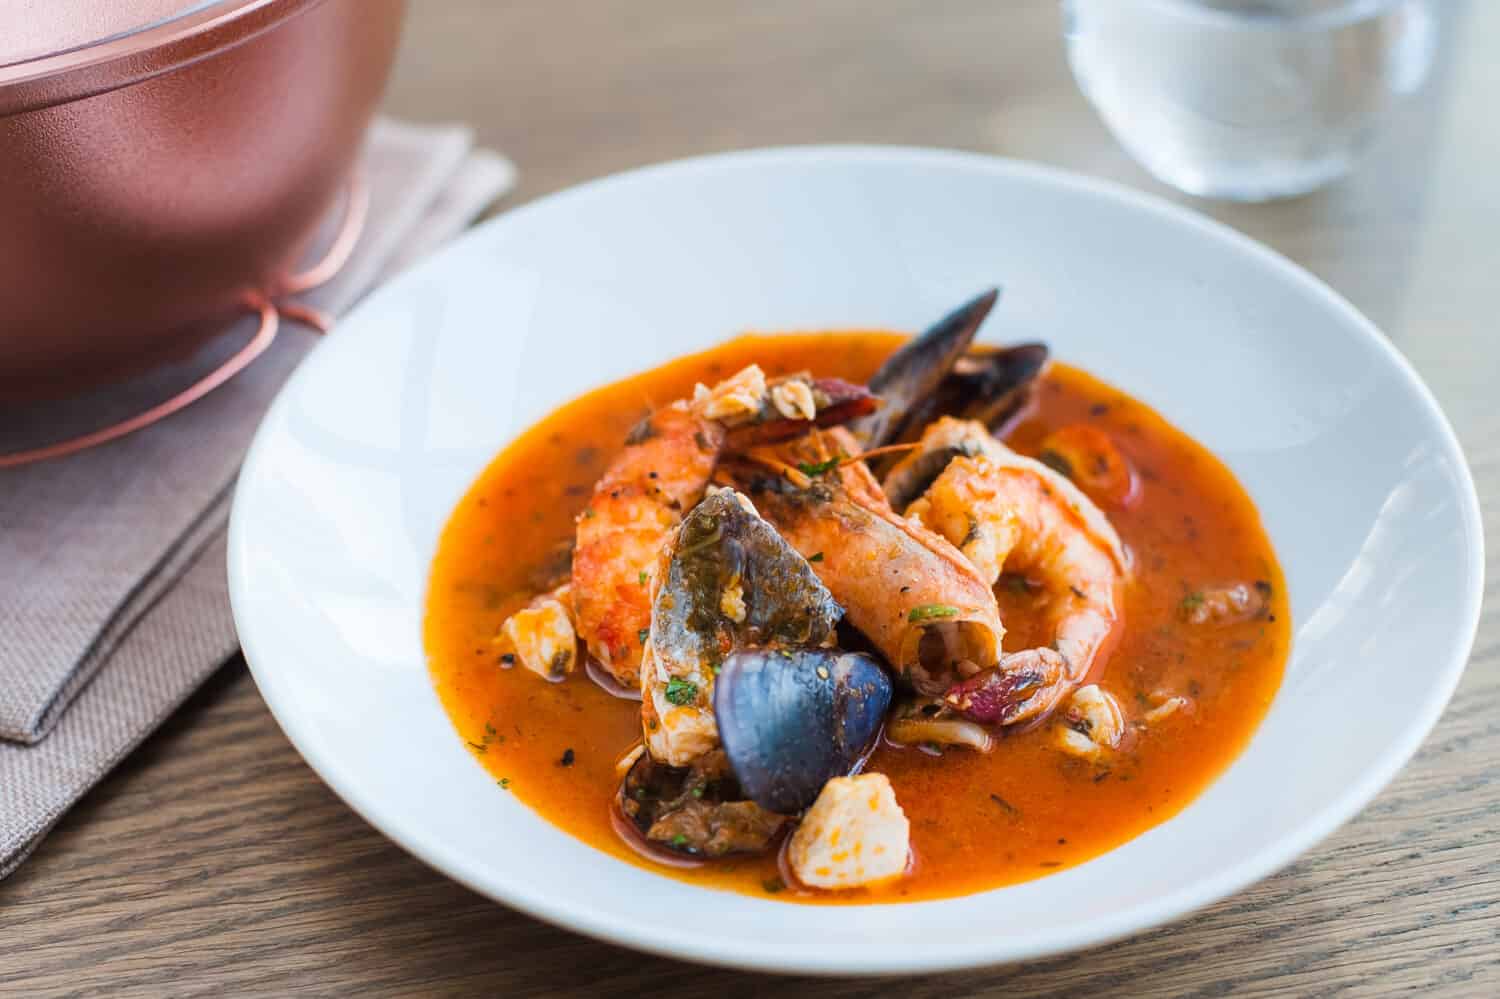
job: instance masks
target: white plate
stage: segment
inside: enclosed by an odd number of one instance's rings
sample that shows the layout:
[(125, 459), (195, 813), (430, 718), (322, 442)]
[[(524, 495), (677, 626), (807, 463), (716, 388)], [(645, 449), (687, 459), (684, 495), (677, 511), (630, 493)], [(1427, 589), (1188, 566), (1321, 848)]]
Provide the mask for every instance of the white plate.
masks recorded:
[[(1303, 270), (1230, 230), (1148, 196), (1041, 168), (972, 155), (895, 149), (813, 148), (732, 154), (640, 170), (546, 198), (494, 220), (369, 298), (302, 365), (265, 418), (240, 477), (231, 526), (230, 584), (238, 630), (256, 682), (285, 732), (316, 771), (367, 820), (427, 863), (490, 897), (579, 932), (676, 957), (772, 970), (852, 973), (909, 972), (1030, 958), (1100, 943), (1177, 917), (1269, 875), (1356, 813), (1413, 754), (1455, 688), (1473, 639), (1482, 589), (1482, 533), (1472, 481), (1451, 429), (1419, 378), (1363, 316)], [(984, 332), (993, 339), (1035, 339), (1152, 405), (1227, 461), (1257, 503), (1286, 571), (1297, 630), (1283, 689), (1245, 754), (1179, 816), (1089, 863), (1034, 882), (952, 900), (829, 910), (697, 888), (624, 864), (558, 831), (496, 785), (458, 740), (431, 687), (419, 635), (429, 563), (443, 522), (474, 477), (515, 433), (582, 391), (748, 329), (921, 326), (995, 281), (1007, 290)]]

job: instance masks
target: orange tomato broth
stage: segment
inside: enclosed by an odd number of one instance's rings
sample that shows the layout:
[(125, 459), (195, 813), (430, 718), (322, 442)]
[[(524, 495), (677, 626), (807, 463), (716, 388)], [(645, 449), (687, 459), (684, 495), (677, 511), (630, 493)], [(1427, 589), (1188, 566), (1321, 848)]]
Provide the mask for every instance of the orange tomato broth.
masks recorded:
[[(492, 640), (508, 615), (535, 593), (537, 571), (573, 533), (573, 520), (629, 429), (653, 406), (689, 395), (695, 382), (712, 383), (755, 361), (771, 375), (803, 370), (863, 382), (905, 338), (895, 333), (860, 331), (745, 336), (583, 395), (528, 429), (495, 458), (459, 503), (443, 533), (431, 574), (424, 638), (435, 687), (460, 737), (497, 781), (496, 793), (512, 793), (557, 827), (626, 862), (696, 884), (799, 902), (883, 902), (951, 897), (1023, 881), (1087, 861), (1168, 819), (1194, 799), (1244, 748), (1278, 690), (1290, 644), (1290, 616), (1281, 572), (1250, 499), (1220, 461), (1144, 405), (1075, 368), (1054, 361), (1043, 375), (1029, 410), (1005, 436), (1012, 448), (1034, 455), (1051, 429), (1084, 422), (1107, 433), (1140, 476), (1140, 493), (1131, 508), (1106, 510), (1134, 558), (1121, 638), (1097, 678), (1133, 719), (1141, 716), (1153, 694), (1182, 694), (1192, 707), (1145, 729), (1130, 748), (1097, 765), (1058, 750), (1050, 724), (1003, 736), (989, 755), (951, 748), (938, 757), (918, 748), (880, 744), (866, 768), (887, 774), (911, 824), (912, 866), (906, 878), (837, 894), (786, 885), (774, 855), (726, 858), (683, 870), (652, 862), (618, 837), (609, 817), (619, 781), (614, 764), (641, 736), (638, 703), (612, 697), (579, 670), (555, 685), (521, 668), (501, 670)], [(1254, 581), (1271, 584), (1268, 613), (1240, 624), (1195, 625), (1185, 620), (1184, 601), (1200, 587)], [(1027, 634), (1027, 596), (998, 588), (1008, 651), (1042, 638)]]

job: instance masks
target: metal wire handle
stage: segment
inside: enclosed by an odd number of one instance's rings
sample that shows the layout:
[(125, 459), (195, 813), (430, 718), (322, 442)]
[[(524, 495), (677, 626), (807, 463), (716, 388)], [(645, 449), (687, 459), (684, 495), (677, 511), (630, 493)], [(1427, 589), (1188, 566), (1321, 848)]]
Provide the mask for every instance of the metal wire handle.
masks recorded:
[(12, 468), (69, 455), (115, 440), (158, 422), (191, 405), (241, 372), (270, 347), (278, 332), (283, 318), (294, 320), (325, 334), (332, 327), (332, 318), (321, 311), (293, 301), (280, 301), (285, 296), (298, 294), (320, 286), (338, 274), (350, 258), (367, 221), (369, 206), (369, 188), (362, 174), (356, 170), (349, 181), (344, 218), (337, 235), (322, 258), (308, 269), (284, 277), (265, 292), (247, 292), (241, 304), (248, 312), (259, 315), (259, 326), (248, 342), (215, 369), (166, 400), (138, 414), (95, 431), (41, 447), (0, 454), (0, 469)]

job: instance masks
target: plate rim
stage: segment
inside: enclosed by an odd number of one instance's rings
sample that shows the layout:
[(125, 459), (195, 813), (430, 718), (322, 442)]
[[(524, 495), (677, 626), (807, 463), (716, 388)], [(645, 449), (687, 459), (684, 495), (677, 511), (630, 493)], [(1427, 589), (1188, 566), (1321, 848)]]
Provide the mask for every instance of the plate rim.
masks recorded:
[[(670, 958), (751, 971), (821, 975), (896, 975), (1016, 963), (1098, 946), (1165, 925), (1242, 890), (1285, 867), (1362, 811), (1412, 759), (1449, 704), (1470, 659), (1480, 619), (1485, 573), (1485, 540), (1479, 501), (1467, 455), (1444, 410), (1412, 364), (1367, 316), (1325, 282), (1281, 253), (1219, 221), (1153, 193), (1050, 165), (976, 152), (903, 145), (815, 144), (766, 147), (688, 157), (619, 171), (544, 195), (482, 222), (363, 299), (340, 323), (377, 311), (393, 287), (420, 282), (488, 235), (536, 212), (604, 190), (681, 173), (752, 168), (765, 164), (838, 162), (853, 166), (882, 163), (977, 169), (1014, 181), (1068, 189), (1189, 226), (1265, 263), (1281, 277), (1324, 302), (1389, 363), (1435, 427), (1443, 449), (1459, 471), (1456, 485), (1464, 531), (1475, 540), (1463, 569), (1469, 582), (1460, 619), (1467, 625), (1438, 671), (1436, 681), (1398, 738), (1388, 744), (1361, 779), (1322, 806), (1301, 826), (1252, 854), (1169, 895), (1123, 909), (1046, 939), (1009, 947), (979, 934), (912, 954), (889, 951), (853, 957), (813, 950), (792, 951), (759, 942), (688, 935), (668, 943), (604, 916), (564, 891), (538, 891), (513, 883), (483, 883), (464, 873), (462, 857), (380, 818), (378, 804), (337, 776), (339, 768), (289, 728), (271, 684), (263, 683), (254, 625), (249, 626), (242, 553), (249, 542), (242, 500), (268, 446), (270, 424), (309, 372), (308, 360), (326, 347), (321, 341), (298, 365), (259, 422), (236, 483), (228, 530), (228, 574), (231, 605), (244, 657), (256, 686), (281, 731), (321, 781), (372, 827), (428, 866), (476, 892), (550, 924), (606, 942)], [(917, 907), (940, 902), (885, 903)]]

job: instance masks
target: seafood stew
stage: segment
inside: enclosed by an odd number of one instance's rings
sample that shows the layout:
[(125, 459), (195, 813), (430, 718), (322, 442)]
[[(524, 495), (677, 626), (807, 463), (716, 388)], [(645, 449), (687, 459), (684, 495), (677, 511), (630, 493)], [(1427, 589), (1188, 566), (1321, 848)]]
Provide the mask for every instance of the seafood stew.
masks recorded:
[(967, 304), (915, 340), (877, 331), (743, 337), (589, 394), (561, 408), (509, 445), (469, 490), (443, 533), (429, 588), (425, 635), (434, 682), (459, 735), (506, 792), (596, 848), (679, 879), (797, 902), (872, 902), (953, 896), (1036, 877), (1087, 860), (1165, 820), (1192, 800), (1243, 748), (1276, 693), (1291, 641), (1285, 585), (1252, 503), (1218, 460), (1143, 405), (1029, 344), (997, 350), (971, 344), (994, 295)]

